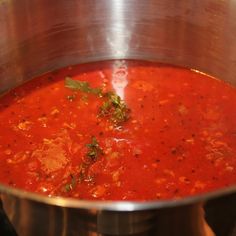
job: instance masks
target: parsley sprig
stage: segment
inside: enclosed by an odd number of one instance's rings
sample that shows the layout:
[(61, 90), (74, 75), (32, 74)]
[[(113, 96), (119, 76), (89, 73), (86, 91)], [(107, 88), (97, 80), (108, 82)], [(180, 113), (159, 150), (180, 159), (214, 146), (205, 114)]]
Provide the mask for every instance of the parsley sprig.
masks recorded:
[(87, 151), (87, 157), (88, 157), (93, 161), (97, 160), (98, 157), (103, 154), (103, 150), (102, 149), (98, 143), (97, 139), (95, 138), (97, 137), (92, 136), (91, 143), (87, 144), (86, 145), (88, 150)]
[(104, 99), (104, 101), (99, 109), (99, 111), (98, 116), (102, 117), (106, 117), (110, 119), (111, 122), (115, 125), (119, 125), (124, 122), (128, 120), (130, 116), (130, 110), (122, 99), (118, 95), (113, 92), (109, 92), (103, 93), (101, 89), (99, 88), (91, 88), (88, 82), (84, 81), (74, 80), (69, 77), (65, 77), (65, 86), (70, 89), (74, 90), (78, 90), (85, 93), (89, 93), (94, 94)]
[(77, 183), (81, 183), (81, 182), (86, 180), (89, 181), (93, 181), (93, 179), (92, 177), (88, 175), (88, 171), (91, 165), (102, 155), (103, 155), (103, 151), (98, 142), (95, 136), (92, 136), (90, 143), (86, 144), (87, 150), (86, 154), (87, 160), (81, 163), (79, 173), (77, 174), (70, 174), (70, 178), (69, 182), (64, 185), (64, 190), (65, 192), (69, 192), (73, 190), (76, 187)]
[(66, 77), (65, 80), (65, 87), (66, 87), (73, 90), (78, 90), (82, 92), (95, 94), (96, 95), (100, 95), (102, 92), (103, 91), (99, 88), (94, 88), (90, 87), (89, 83), (86, 81), (84, 81), (74, 80), (69, 77)]
[(65, 185), (65, 191), (68, 192), (74, 189), (77, 183), (76, 176), (72, 174), (70, 174), (70, 180), (71, 178), (70, 182)]
[(116, 94), (112, 92), (108, 92), (110, 93), (106, 93), (104, 96), (106, 99), (103, 103), (99, 110), (99, 116), (104, 117), (109, 117), (112, 122), (116, 125), (118, 125), (128, 120), (130, 115), (130, 110), (122, 99)]

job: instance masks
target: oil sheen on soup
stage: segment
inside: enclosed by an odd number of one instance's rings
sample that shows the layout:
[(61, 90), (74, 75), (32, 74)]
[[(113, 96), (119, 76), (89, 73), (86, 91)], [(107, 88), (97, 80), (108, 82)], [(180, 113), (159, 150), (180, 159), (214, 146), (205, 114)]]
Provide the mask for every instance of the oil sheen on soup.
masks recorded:
[(212, 191), (236, 184), (236, 89), (224, 82), (193, 70), (150, 62), (117, 60), (72, 66), (43, 75), (12, 90), (0, 98), (0, 182), (13, 187), (50, 196), (59, 196), (93, 200), (145, 200), (176, 199)]

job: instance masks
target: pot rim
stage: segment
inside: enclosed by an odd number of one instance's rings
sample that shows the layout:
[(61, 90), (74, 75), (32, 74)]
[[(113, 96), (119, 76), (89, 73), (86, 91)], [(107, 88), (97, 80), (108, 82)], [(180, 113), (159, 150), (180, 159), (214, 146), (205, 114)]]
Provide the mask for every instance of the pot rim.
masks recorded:
[(104, 200), (79, 200), (74, 198), (56, 197), (50, 197), (31, 192), (16, 188), (0, 184), (0, 199), (2, 194), (12, 195), (17, 198), (34, 201), (40, 203), (61, 207), (69, 208), (84, 209), (102, 210), (115, 211), (125, 211), (127, 212), (134, 211), (153, 210), (163, 208), (177, 207), (197, 203), (204, 202), (207, 200), (223, 196), (229, 194), (236, 193), (236, 184), (225, 188), (223, 188), (205, 193), (192, 196), (186, 197), (179, 199), (158, 200), (144, 201), (130, 201)]

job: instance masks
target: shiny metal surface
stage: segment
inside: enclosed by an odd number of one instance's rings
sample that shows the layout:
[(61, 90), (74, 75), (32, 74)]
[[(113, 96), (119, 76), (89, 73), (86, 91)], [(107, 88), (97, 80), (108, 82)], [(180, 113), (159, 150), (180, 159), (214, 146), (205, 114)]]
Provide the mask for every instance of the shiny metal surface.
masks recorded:
[[(219, 1), (211, 0), (99, 0), (49, 0), (0, 0), (0, 89), (1, 93), (29, 79), (42, 73), (72, 64), (109, 59), (125, 58), (154, 60), (189, 67), (205, 72), (236, 85), (236, 0), (223, 0)], [(236, 231), (236, 186), (215, 193), (177, 201), (139, 203), (129, 202), (90, 202), (73, 200), (48, 198), (5, 187), (0, 185), (3, 212), (12, 224), (13, 234), (22, 236), (61, 235), (87, 235), (91, 236), (104, 235), (132, 235), (143, 236), (147, 235), (182, 236), (208, 236), (213, 235), (234, 236)]]

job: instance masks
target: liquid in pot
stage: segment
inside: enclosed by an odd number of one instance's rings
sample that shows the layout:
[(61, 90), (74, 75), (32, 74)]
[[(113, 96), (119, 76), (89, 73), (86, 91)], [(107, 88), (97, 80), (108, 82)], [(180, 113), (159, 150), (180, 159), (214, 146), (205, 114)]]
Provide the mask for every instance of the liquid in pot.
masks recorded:
[(175, 199), (207, 192), (236, 184), (236, 111), (236, 88), (209, 76), (193, 70), (150, 62), (117, 60), (73, 66), (45, 74), (13, 90), (1, 97), (0, 102), (0, 182), (18, 188), (50, 196), (60, 196), (96, 200), (146, 200)]

